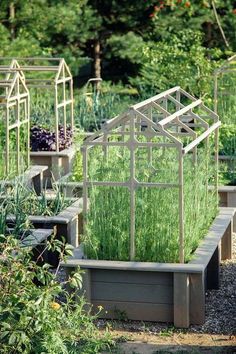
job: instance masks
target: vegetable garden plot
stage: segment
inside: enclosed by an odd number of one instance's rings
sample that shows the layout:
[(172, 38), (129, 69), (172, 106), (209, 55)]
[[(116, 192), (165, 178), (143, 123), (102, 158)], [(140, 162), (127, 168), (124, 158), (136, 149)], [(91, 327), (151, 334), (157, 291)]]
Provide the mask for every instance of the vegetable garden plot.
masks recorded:
[(2, 71), (0, 68), (0, 147), (0, 178), (11, 178), (25, 171), (29, 165), (29, 93), (22, 75), (16, 71), (4, 71), (2, 67)]
[[(131, 260), (161, 262), (184, 262), (189, 260), (199, 241), (204, 235), (216, 214), (217, 202), (218, 130), (220, 123), (217, 115), (203, 105), (202, 100), (197, 100), (178, 86), (159, 95), (133, 106), (123, 115), (110, 120), (101, 130), (86, 139), (82, 148), (84, 173), (83, 180), (83, 189), (85, 224), (84, 245), (88, 258), (116, 260)], [(216, 190), (208, 192), (208, 185), (213, 182)], [(214, 148), (209, 138), (213, 134)], [(212, 162), (212, 152), (215, 151), (215, 158)], [(88, 197), (91, 203), (88, 209)]]

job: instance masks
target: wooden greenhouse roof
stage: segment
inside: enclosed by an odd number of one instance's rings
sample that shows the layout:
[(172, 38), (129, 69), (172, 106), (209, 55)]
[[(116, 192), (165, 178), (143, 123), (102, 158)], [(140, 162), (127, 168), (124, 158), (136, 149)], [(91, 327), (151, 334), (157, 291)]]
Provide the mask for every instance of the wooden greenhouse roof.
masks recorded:
[(16, 71), (8, 70), (4, 70), (0, 68), (0, 87), (1, 91), (0, 100), (0, 105), (3, 105), (10, 104), (11, 101), (15, 101), (16, 99), (20, 100), (25, 98), (28, 97), (29, 93), (24, 80), (20, 73)]
[[(179, 87), (175, 87), (135, 105), (131, 106), (127, 112), (108, 121), (104, 124), (100, 130), (96, 132), (85, 140), (84, 145), (90, 146), (97, 145), (123, 145), (123, 142), (104, 142), (104, 136), (111, 135), (128, 135), (129, 131), (127, 130), (130, 120), (130, 116), (133, 115), (137, 118), (134, 129), (136, 135), (149, 135), (149, 139), (155, 136), (162, 136), (167, 138), (167, 142), (163, 141), (159, 144), (150, 142), (137, 142), (138, 146), (155, 146), (160, 145), (168, 147), (175, 146), (181, 148), (183, 155), (192, 150), (220, 126), (219, 116), (204, 105), (201, 99), (197, 99)], [(148, 128), (146, 133), (143, 129), (138, 132), (138, 125)], [(169, 105), (172, 105), (172, 111), (168, 110)]]
[[(26, 82), (28, 87), (43, 88), (49, 88), (57, 84), (73, 80), (72, 79), (72, 75), (68, 66), (63, 58), (39, 58), (41, 57), (24, 58), (18, 57), (10, 58), (0, 57), (0, 67), (4, 69), (12, 69), (23, 73), (27, 72)], [(40, 73), (47, 74), (49, 77), (45, 79), (44, 77), (40, 77)], [(38, 75), (32, 76), (33, 73), (38, 73)], [(31, 78), (29, 74), (29, 73), (31, 73)]]

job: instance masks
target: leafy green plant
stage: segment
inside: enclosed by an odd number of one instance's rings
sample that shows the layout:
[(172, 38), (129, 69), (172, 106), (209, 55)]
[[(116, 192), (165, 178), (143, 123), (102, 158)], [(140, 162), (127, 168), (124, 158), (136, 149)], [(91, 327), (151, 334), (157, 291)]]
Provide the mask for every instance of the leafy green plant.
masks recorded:
[(220, 126), (219, 143), (219, 154), (222, 155), (235, 156), (236, 154), (236, 125), (232, 124), (222, 124), (221, 128)]
[(101, 92), (99, 95), (95, 92), (86, 92), (85, 88), (78, 92), (79, 94), (77, 98), (78, 103), (75, 107), (75, 121), (78, 127), (87, 131), (93, 131), (99, 128), (103, 122), (114, 117), (127, 109), (127, 107), (137, 99), (137, 91), (129, 87), (125, 87), (121, 85), (113, 85), (109, 83), (102, 83), (101, 88)]
[[(0, 292), (0, 353), (6, 353), (13, 354), (21, 353), (28, 354), (32, 353), (39, 354), (43, 353), (60, 354), (69, 354), (78, 353), (89, 354), (98, 353), (103, 349), (108, 348), (112, 345), (112, 341), (108, 333), (103, 336), (99, 334), (93, 323), (96, 316), (87, 313), (84, 309), (85, 302), (82, 297), (76, 299), (66, 290), (66, 286), (79, 288), (81, 285), (81, 272), (77, 271), (69, 277), (68, 281), (63, 282), (59, 282), (57, 277), (59, 266), (55, 273), (51, 272), (47, 264), (41, 267), (31, 260), (31, 256), (28, 250), (20, 248), (17, 240), (11, 237), (5, 237), (1, 235), (0, 250), (1, 254), (0, 259), (0, 279), (1, 283)], [(51, 246), (55, 248), (60, 254), (60, 259), (65, 260), (67, 256), (72, 254), (70, 246), (58, 241), (54, 240)]]
[(30, 215), (40, 215), (51, 216), (56, 215), (65, 208), (70, 205), (72, 201), (64, 196), (64, 195), (56, 185), (54, 185), (54, 193), (55, 193), (53, 198), (49, 198), (46, 193), (46, 190), (43, 191), (39, 197), (34, 190), (26, 186), (23, 181), (19, 179), (16, 182), (13, 187), (7, 190), (3, 188), (0, 195), (1, 201), (1, 206), (7, 209), (8, 216), (12, 214), (23, 219)]
[(142, 58), (142, 63), (140, 72), (137, 78), (131, 78), (130, 82), (141, 91), (160, 92), (175, 86), (179, 86), (196, 96), (206, 95), (210, 96), (212, 92), (212, 75), (215, 67), (215, 63), (207, 58), (207, 52), (202, 43), (202, 35), (198, 32), (187, 29), (183, 29), (176, 34), (170, 34), (169, 38), (164, 41), (145, 43), (141, 54)]

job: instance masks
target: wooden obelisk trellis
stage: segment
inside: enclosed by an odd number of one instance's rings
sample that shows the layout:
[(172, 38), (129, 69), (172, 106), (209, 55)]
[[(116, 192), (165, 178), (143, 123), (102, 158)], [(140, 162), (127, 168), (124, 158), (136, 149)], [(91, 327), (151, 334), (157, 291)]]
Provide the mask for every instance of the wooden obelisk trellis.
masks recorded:
[[(30, 112), (29, 92), (27, 88), (22, 74), (12, 69), (7, 70), (3, 68), (0, 68), (0, 77), (1, 75), (0, 84), (1, 91), (0, 102), (2, 116), (0, 116), (0, 122), (4, 128), (5, 143), (3, 152), (0, 152), (6, 157), (4, 162), (5, 168), (4, 174), (7, 178), (11, 170), (15, 170), (16, 174), (23, 172), (22, 168), (27, 169), (29, 165), (29, 138)], [(21, 133), (27, 133), (25, 151), (21, 151)], [(10, 134), (15, 130), (15, 138), (14, 151), (10, 151)], [(15, 155), (16, 157), (15, 161), (16, 165), (12, 167), (11, 156)], [(22, 162), (22, 154), (26, 155), (25, 166)], [(11, 150), (13, 146), (11, 143)], [(4, 137), (0, 138), (4, 140)]]
[[(33, 89), (49, 90), (53, 93), (54, 99), (54, 120), (51, 129), (55, 130), (56, 142), (56, 147), (55, 152), (59, 153), (59, 116), (61, 111), (64, 133), (65, 135), (68, 125), (73, 129), (74, 125), (74, 120), (73, 107), (74, 103), (73, 98), (73, 78), (68, 66), (63, 58), (41, 58), (37, 57), (27, 58), (18, 58), (0, 58), (0, 64), (3, 63), (0, 68), (9, 67), (13, 70), (18, 71), (21, 75), (24, 74), (25, 78), (25, 82), (30, 91)], [(62, 97), (59, 97), (59, 88), (61, 88), (62, 93)], [(8, 65), (4, 64), (7, 60), (9, 61)]]
[[(83, 177), (84, 221), (86, 224), (86, 215), (88, 211), (88, 189), (92, 186), (117, 186), (129, 188), (130, 198), (130, 260), (135, 260), (135, 195), (137, 187), (160, 188), (178, 188), (179, 192), (179, 262), (184, 264), (184, 169), (183, 165), (185, 156), (189, 153), (192, 153), (193, 163), (197, 164), (197, 150), (200, 143), (205, 141), (208, 146), (208, 137), (215, 132), (215, 186), (216, 192), (218, 187), (217, 167), (218, 163), (218, 131), (220, 124), (217, 114), (206, 107), (201, 100), (195, 98), (179, 87), (175, 87), (149, 99), (132, 106), (126, 113), (109, 121), (97, 132), (85, 140), (82, 147), (83, 157)], [(152, 148), (161, 148), (164, 150), (170, 148), (175, 149), (178, 153), (178, 183), (141, 182), (137, 180), (135, 170), (135, 151), (142, 147), (149, 148), (149, 158), (152, 162)], [(104, 154), (110, 146), (121, 147), (129, 149), (130, 155), (129, 180), (123, 182), (111, 181), (94, 181), (89, 178), (88, 151), (95, 146), (100, 146), (104, 147)], [(109, 141), (109, 135), (121, 137), (116, 141)], [(168, 109), (170, 103), (175, 106), (175, 112), (169, 112)], [(161, 141), (156, 142), (150, 140), (154, 137), (160, 137)], [(141, 141), (137, 138), (143, 135), (148, 141)], [(184, 143), (185, 138), (188, 138), (190, 142)], [(194, 110), (198, 110), (202, 113), (194, 113)]]

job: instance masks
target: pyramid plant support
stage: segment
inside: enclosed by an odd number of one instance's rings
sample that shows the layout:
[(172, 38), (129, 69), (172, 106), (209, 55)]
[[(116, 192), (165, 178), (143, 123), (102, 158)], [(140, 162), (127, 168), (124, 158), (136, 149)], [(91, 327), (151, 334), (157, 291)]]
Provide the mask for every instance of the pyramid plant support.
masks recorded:
[[(135, 191), (138, 187), (159, 188), (179, 188), (179, 259), (180, 263), (184, 263), (184, 185), (183, 181), (184, 171), (183, 165), (185, 156), (191, 152), (194, 163), (197, 163), (197, 149), (200, 143), (205, 140), (208, 144), (208, 137), (215, 132), (215, 188), (218, 189), (218, 178), (217, 174), (218, 162), (218, 131), (220, 124), (218, 116), (204, 105), (202, 100), (195, 98), (179, 87), (171, 89), (131, 107), (130, 110), (123, 115), (115, 118), (104, 125), (101, 130), (86, 139), (82, 148), (83, 152), (83, 184), (84, 216), (88, 211), (87, 207), (88, 191), (89, 186), (122, 186), (128, 188), (130, 193), (130, 260), (135, 260)], [(122, 182), (112, 181), (91, 181), (88, 177), (88, 165), (87, 160), (88, 151), (95, 146), (102, 146), (104, 149), (104, 157), (110, 146), (121, 146), (130, 150), (130, 177), (129, 181)], [(175, 149), (178, 153), (178, 183), (151, 183), (138, 181), (135, 176), (135, 150), (141, 148), (148, 148), (150, 163), (152, 160), (152, 148), (162, 148), (164, 152), (168, 148)], [(120, 137), (121, 141), (109, 141), (108, 135), (115, 135)], [(170, 103), (174, 104), (176, 112), (171, 113), (167, 110)], [(204, 117), (193, 112), (197, 109), (201, 109), (204, 114)], [(156, 136), (160, 138), (160, 142), (151, 142), (152, 138)], [(144, 142), (137, 140), (141, 136), (145, 136), (148, 141)], [(183, 105), (184, 100), (191, 101), (187, 106)], [(185, 138), (189, 138), (189, 143), (184, 144)], [(200, 134), (197, 134), (196, 129), (202, 130)]]
[[(57, 180), (61, 174), (69, 172), (74, 154), (74, 149), (71, 147), (62, 150), (60, 147), (59, 126), (60, 124), (63, 128), (64, 137), (66, 137), (68, 128), (73, 132), (74, 126), (73, 103), (73, 79), (68, 66), (63, 58), (43, 58), (33, 57), (31, 58), (0, 58), (0, 67), (11, 67), (11, 69), (19, 72), (25, 78), (25, 82), (31, 94), (36, 90), (39, 92), (52, 92), (52, 97), (54, 97), (53, 107), (54, 111), (50, 121), (50, 132), (55, 132), (55, 147), (50, 151), (41, 150), (31, 151), (30, 156), (33, 163), (38, 164), (47, 165), (51, 171), (55, 164), (54, 176)], [(42, 123), (40, 121), (36, 123), (40, 126)], [(48, 111), (48, 116), (51, 114)], [(49, 173), (47, 177), (51, 176)]]
[[(24, 80), (20, 73), (16, 71), (6, 71), (0, 70), (0, 88), (1, 92), (0, 101), (0, 106), (1, 112), (0, 123), (3, 130), (1, 136), (2, 142), (1, 153), (3, 160), (1, 164), (4, 169), (1, 178), (15, 177), (13, 176), (24, 172), (29, 166), (29, 125), (30, 121), (29, 112), (29, 93)], [(24, 142), (22, 144), (22, 138), (24, 138)]]

